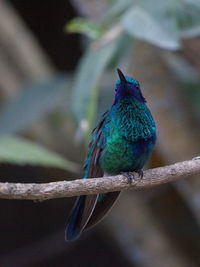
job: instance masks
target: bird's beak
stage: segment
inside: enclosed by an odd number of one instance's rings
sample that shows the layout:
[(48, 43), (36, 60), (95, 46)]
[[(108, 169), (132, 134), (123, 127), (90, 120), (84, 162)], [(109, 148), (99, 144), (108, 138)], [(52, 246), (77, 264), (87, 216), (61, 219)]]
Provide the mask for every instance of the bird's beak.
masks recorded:
[(127, 82), (127, 81), (124, 75), (120, 69), (117, 69), (118, 74), (120, 79), (121, 84), (126, 84)]

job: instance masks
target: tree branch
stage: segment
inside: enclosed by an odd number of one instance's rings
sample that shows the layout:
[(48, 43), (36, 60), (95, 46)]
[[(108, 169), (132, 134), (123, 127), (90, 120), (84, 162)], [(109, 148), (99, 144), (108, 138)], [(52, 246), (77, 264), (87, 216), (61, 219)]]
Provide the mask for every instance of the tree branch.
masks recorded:
[(71, 181), (49, 182), (51, 183), (35, 184), (11, 183), (0, 183), (0, 198), (11, 199), (41, 200), (39, 201), (50, 199), (68, 197), (83, 195), (95, 194), (107, 192), (127, 190), (130, 189), (140, 189), (175, 181), (182, 178), (196, 174), (200, 174), (200, 156), (192, 160), (176, 163), (168, 166), (151, 169), (145, 171), (142, 179), (139, 178), (138, 174), (134, 173), (134, 177), (132, 184), (127, 183), (127, 178), (122, 175), (113, 176), (89, 179), (82, 179)]

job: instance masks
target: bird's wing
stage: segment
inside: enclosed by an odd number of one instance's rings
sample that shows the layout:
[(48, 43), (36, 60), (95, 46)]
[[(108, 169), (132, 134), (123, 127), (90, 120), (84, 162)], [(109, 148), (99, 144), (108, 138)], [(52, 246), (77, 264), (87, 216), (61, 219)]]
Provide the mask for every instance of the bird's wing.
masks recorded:
[(92, 134), (92, 139), (90, 143), (88, 148), (88, 152), (84, 165), (84, 178), (88, 178), (102, 177), (104, 173), (100, 166), (99, 161), (99, 159), (103, 150), (105, 149), (106, 143), (106, 139), (105, 135), (106, 135), (104, 128), (105, 124), (109, 122), (109, 111), (108, 111), (103, 114), (103, 115), (101, 120), (97, 126), (93, 131)]
[[(93, 213), (96, 206), (99, 195), (89, 195), (87, 196), (82, 196), (78, 197), (73, 209), (70, 215), (67, 223), (66, 234), (66, 240), (73, 240), (79, 237), (81, 233), (85, 228)], [(101, 121), (93, 131), (92, 136), (92, 140), (89, 145), (87, 157), (85, 161), (84, 168), (84, 178), (90, 177), (88, 178), (103, 177), (103, 171), (99, 164), (99, 158), (103, 149), (105, 148), (106, 142), (102, 129), (105, 123), (108, 118), (108, 111), (103, 116)]]
[[(105, 130), (104, 125), (109, 122), (109, 117), (108, 112), (104, 113), (104, 114), (102, 119), (98, 125), (93, 131), (93, 138), (94, 138), (91, 142), (90, 146), (91, 152), (89, 165), (86, 164), (87, 173), (87, 177), (93, 178), (97, 177), (101, 177), (105, 174), (104, 173), (100, 166), (99, 161), (98, 161), (100, 157), (102, 152), (106, 147), (106, 141), (105, 134), (106, 134)], [(95, 204), (95, 209), (90, 208), (92, 211), (88, 220), (84, 227), (84, 229), (90, 228), (102, 219), (113, 205), (120, 192), (112, 192), (104, 194), (87, 196), (86, 199), (91, 202), (91, 199), (96, 199), (96, 195), (98, 198)], [(95, 140), (94, 144), (93, 140)]]
[[(103, 115), (101, 120), (95, 129), (93, 130), (92, 135), (92, 140), (89, 146), (87, 158), (85, 162), (84, 168), (85, 170), (84, 176), (91, 178), (101, 177), (105, 174), (104, 173), (100, 166), (99, 161), (99, 157), (100, 157), (103, 150), (105, 148), (106, 142), (103, 131), (103, 128), (105, 123), (108, 119), (108, 111), (103, 114)], [(87, 224), (91, 217), (97, 202), (98, 196), (99, 195), (89, 195), (84, 197), (84, 206), (82, 210), (82, 214), (80, 222), (80, 228), (83, 229)]]

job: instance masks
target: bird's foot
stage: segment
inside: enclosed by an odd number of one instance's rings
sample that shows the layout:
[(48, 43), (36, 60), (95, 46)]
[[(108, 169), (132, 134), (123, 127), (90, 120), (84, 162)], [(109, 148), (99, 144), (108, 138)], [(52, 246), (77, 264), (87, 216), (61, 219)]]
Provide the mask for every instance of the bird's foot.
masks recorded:
[(144, 175), (143, 170), (141, 169), (135, 170), (136, 174), (137, 172), (139, 176), (139, 179), (142, 179)]
[(129, 184), (132, 184), (134, 178), (134, 174), (130, 172), (122, 172), (121, 174), (126, 177)]
[[(129, 184), (132, 184), (133, 180), (136, 180), (136, 176), (135, 178), (134, 173), (130, 172), (122, 172), (121, 174), (127, 178)], [(133, 171), (136, 172), (138, 174), (139, 178), (140, 181), (142, 179), (144, 174), (142, 169), (138, 169), (138, 170)]]

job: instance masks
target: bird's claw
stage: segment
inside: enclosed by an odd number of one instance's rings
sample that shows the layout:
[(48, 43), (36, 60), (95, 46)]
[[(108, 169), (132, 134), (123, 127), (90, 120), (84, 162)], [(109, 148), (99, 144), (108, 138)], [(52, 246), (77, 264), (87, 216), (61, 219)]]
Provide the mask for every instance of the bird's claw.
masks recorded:
[(129, 172), (122, 172), (122, 175), (126, 177), (128, 181), (129, 184), (132, 184), (134, 178), (134, 174)]
[(137, 172), (139, 176), (139, 179), (142, 179), (144, 175), (143, 170), (141, 169), (137, 170), (135, 170), (136, 174)]
[[(129, 184), (133, 184), (132, 183), (135, 178), (134, 174), (131, 172), (122, 172), (121, 174), (127, 178)], [(138, 170), (135, 170), (136, 174), (137, 172), (139, 176), (139, 179), (142, 179), (144, 174), (142, 169)]]

